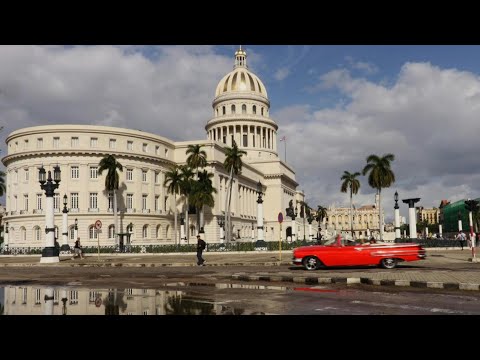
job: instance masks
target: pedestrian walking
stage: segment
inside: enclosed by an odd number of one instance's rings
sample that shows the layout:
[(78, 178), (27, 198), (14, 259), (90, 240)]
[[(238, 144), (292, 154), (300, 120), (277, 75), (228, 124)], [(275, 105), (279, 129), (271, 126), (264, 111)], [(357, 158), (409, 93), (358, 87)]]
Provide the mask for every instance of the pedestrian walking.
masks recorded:
[(202, 240), (200, 235), (197, 235), (197, 265), (200, 266), (205, 266), (205, 261), (202, 256), (203, 251), (206, 247), (206, 243), (203, 239)]
[(461, 250), (463, 250), (464, 244), (465, 239), (466, 241), (466, 236), (464, 232), (463, 234), (463, 231), (459, 233), (457, 237), (457, 240), (460, 242)]

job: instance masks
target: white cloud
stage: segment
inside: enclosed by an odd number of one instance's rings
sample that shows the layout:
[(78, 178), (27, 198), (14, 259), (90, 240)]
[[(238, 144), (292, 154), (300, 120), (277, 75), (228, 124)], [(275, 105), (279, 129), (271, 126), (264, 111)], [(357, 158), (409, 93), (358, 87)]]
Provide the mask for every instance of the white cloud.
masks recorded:
[[(369, 154), (393, 153), (397, 158), (391, 165), (398, 181), (391, 187), (382, 191), (387, 217), (393, 215), (393, 194), (397, 189), (401, 199), (409, 197), (421, 197), (421, 205), (430, 207), (439, 205), (441, 199), (455, 200), (480, 196), (480, 159), (478, 155), (480, 127), (480, 79), (477, 74), (453, 69), (442, 69), (427, 63), (406, 63), (401, 69), (395, 83), (389, 87), (370, 82), (365, 79), (352, 77), (348, 70), (334, 70), (322, 76), (317, 87), (325, 89), (337, 89), (351, 100), (341, 106), (318, 110), (306, 105), (301, 105), (283, 108), (273, 112), (273, 117), (282, 125), (281, 130), (288, 139), (287, 161), (296, 170), (297, 180), (305, 190), (311, 206), (326, 205), (333, 203), (348, 204), (348, 195), (340, 193), (340, 178), (344, 170), (351, 171), (361, 171)], [(361, 177), (361, 191), (353, 200), (358, 204), (374, 203), (374, 190), (369, 187), (365, 177)], [(407, 217), (407, 205), (401, 203), (401, 214)]]
[(355, 61), (353, 57), (349, 56), (346, 56), (345, 59), (351, 68), (354, 69), (359, 70), (363, 72), (368, 75), (376, 74), (379, 70), (377, 66), (371, 62)]
[(286, 67), (281, 67), (275, 72), (274, 77), (276, 80), (281, 81), (288, 77), (288, 76), (290, 73), (290, 69)]
[[(0, 51), (0, 125), (6, 126), (1, 134), (4, 138), (12, 131), (25, 126), (72, 123), (83, 124), (99, 124), (139, 129), (179, 140), (204, 138), (204, 125), (213, 112), (209, 106), (214, 96), (215, 87), (223, 75), (232, 69), (233, 59), (217, 55), (211, 46), (160, 46), (156, 47), (110, 46), (41, 47), (37, 46), (1, 46)], [(6, 150), (2, 142), (3, 155)], [(153, 56), (146, 57), (147, 52)]]

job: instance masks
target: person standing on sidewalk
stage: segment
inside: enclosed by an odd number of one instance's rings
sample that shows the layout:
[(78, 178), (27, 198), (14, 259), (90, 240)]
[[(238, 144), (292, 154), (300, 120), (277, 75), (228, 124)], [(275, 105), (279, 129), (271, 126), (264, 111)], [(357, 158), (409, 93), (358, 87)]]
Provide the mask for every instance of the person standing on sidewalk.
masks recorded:
[(201, 266), (205, 266), (205, 261), (202, 256), (203, 250), (204, 250), (206, 246), (206, 242), (203, 239), (202, 240), (200, 235), (197, 235), (197, 256), (198, 262), (197, 260), (197, 265)]

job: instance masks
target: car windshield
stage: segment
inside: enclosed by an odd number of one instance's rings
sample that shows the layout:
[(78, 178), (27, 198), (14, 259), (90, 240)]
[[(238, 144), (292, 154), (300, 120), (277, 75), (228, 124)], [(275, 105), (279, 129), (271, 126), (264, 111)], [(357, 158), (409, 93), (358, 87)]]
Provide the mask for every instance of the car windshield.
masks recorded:
[[(342, 246), (353, 246), (359, 244), (355, 240), (346, 238), (342, 236), (340, 242)], [(323, 242), (323, 245), (328, 246), (337, 246), (337, 238), (338, 237), (334, 236), (330, 238), (329, 238)]]

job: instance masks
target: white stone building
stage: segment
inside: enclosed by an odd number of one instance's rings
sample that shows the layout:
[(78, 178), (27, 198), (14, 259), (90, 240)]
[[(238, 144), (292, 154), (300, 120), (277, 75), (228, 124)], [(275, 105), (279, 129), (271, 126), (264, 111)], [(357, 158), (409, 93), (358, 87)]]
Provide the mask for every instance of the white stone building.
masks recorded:
[[(270, 116), (270, 104), (265, 86), (246, 66), (246, 52), (240, 49), (236, 52), (234, 69), (219, 82), (213, 102), (213, 117), (206, 122), (207, 140), (176, 142), (158, 135), (130, 129), (90, 125), (48, 125), (20, 129), (13, 132), (6, 139), (8, 154), (1, 160), (6, 167), (6, 212), (2, 221), (8, 222), (8, 243), (10, 247), (44, 246), (45, 234), (45, 192), (41, 190), (38, 180), (38, 169), (43, 165), (47, 171), (59, 164), (62, 179), (54, 197), (56, 235), (61, 244), (63, 196), (67, 194), (69, 245), (74, 243), (73, 219), (78, 218), (78, 234), (84, 246), (97, 246), (97, 238), (101, 245), (114, 245), (113, 197), (104, 191), (104, 175), (98, 175), (98, 164), (105, 155), (113, 154), (125, 169), (120, 173), (120, 188), (118, 192), (119, 232), (125, 232), (128, 224), (133, 223), (131, 245), (160, 245), (174, 242), (174, 211), (182, 211), (185, 201), (179, 195), (175, 205), (173, 194), (168, 194), (164, 186), (165, 174), (173, 164), (186, 164), (186, 148), (191, 144), (201, 144), (207, 153), (207, 171), (214, 174), (213, 184), (217, 191), (214, 208), (205, 208), (205, 240), (210, 243), (219, 242), (220, 229), (216, 216), (224, 214), (228, 175), (223, 167), (225, 146), (231, 147), (233, 139), (246, 153), (242, 174), (234, 180), (231, 211), (234, 237), (246, 241), (255, 240), (256, 234), (252, 238), (252, 226), (256, 230), (257, 198), (256, 185), (260, 180), (264, 187), (264, 235), (266, 241), (277, 241), (285, 238), (291, 222), (286, 220), (280, 234), (277, 218), (280, 211), (284, 214), (290, 200), (296, 203), (304, 200), (304, 193), (298, 190), (294, 170), (277, 156), (277, 134), (278, 126)], [(193, 237), (197, 232), (196, 215), (191, 214), (189, 219), (190, 227), (188, 234), (190, 242), (195, 241)], [(95, 220), (101, 220), (103, 226), (99, 232), (94, 229)], [(303, 219), (297, 218), (298, 229), (302, 229)], [(179, 225), (177, 238), (181, 238)]]

